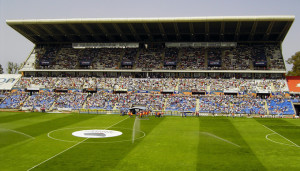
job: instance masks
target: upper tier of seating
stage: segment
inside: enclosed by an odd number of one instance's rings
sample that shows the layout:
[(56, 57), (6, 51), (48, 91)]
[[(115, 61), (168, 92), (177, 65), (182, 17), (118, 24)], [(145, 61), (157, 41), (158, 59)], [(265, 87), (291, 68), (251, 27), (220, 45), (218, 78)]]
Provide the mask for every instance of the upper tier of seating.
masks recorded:
[[(134, 69), (177, 70), (285, 70), (283, 59), (279, 45), (247, 45), (241, 44), (236, 47), (202, 48), (150, 48), (146, 49), (140, 48), (114, 48), (86, 49), (76, 49), (69, 47), (38, 47), (32, 52), (36, 55), (35, 66), (36, 69), (54, 69), (58, 70), (63, 69)], [(27, 67), (32, 65), (26, 64), (25, 66)], [(32, 61), (31, 56), (29, 61)]]

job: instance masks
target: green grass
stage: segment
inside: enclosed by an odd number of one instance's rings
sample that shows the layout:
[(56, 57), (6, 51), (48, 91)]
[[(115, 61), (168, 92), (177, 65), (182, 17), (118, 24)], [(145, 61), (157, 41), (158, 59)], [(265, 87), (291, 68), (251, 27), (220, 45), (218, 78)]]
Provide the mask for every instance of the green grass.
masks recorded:
[[(168, 116), (163, 118), (150, 117), (149, 120), (140, 120), (140, 130), (136, 135), (137, 139), (132, 144), (132, 130), (135, 119), (126, 116), (110, 115), (66, 114), (56, 114), (0, 112), (0, 170), (26, 170), (33, 168), (32, 170), (137, 170), (245, 170), (300, 170), (300, 120), (292, 119), (277, 119), (214, 117), (189, 117), (185, 118)], [(122, 136), (109, 138), (87, 139), (72, 136), (72, 132), (87, 129), (108, 129), (122, 131)]]

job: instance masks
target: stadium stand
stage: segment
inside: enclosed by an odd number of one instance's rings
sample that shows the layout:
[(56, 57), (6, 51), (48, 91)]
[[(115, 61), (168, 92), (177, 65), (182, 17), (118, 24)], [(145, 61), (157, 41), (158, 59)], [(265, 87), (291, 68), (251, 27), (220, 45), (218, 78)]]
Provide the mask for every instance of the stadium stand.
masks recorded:
[[(221, 19), (209, 18), (175, 18), (169, 19), (163, 18), (158, 20), (148, 19), (105, 20), (99, 19), (95, 21), (81, 19), (77, 21), (67, 19), (64, 24), (57, 20), (37, 21), (33, 24), (30, 20), (12, 21), (7, 21), (8, 25), (22, 34), (36, 45), (28, 57), (21, 71), (23, 76), (13, 87), (14, 91), (1, 95), (2, 102), (0, 108), (46, 108), (46, 110), (85, 110), (126, 111), (135, 106), (140, 105), (151, 111), (180, 112), (223, 114), (255, 114), (290, 115), (294, 114), (293, 103), (299, 102), (299, 96), (291, 96), (284, 75), (286, 71), (281, 49), (281, 44), (295, 18), (289, 16), (261, 17), (225, 17)], [(45, 35), (43, 28), (49, 28), (53, 36)], [(76, 28), (78, 33), (73, 33), (68, 27)]]
[(23, 105), (25, 101), (28, 97), (28, 93), (18, 92), (20, 91), (12, 93), (11, 93), (7, 95), (6, 96), (6, 97), (2, 102), (0, 105), (0, 108), (14, 109), (18, 109)]
[(136, 60), (136, 56), (138, 55), (138, 49), (124, 49), (124, 53), (123, 51), (124, 55), (122, 57), (121, 63), (121, 67), (119, 68), (124, 69), (132, 69), (134, 68), (134, 64)]
[(24, 78), (24, 77), (19, 80), (14, 87), (17, 88), (35, 87), (51, 89), (78, 89), (93, 88), (112, 89), (145, 90), (178, 90), (182, 91), (187, 90), (193, 90), (193, 89), (206, 91), (210, 86), (210, 90), (215, 91), (220, 91), (233, 90), (238, 92), (243, 91), (249, 92), (250, 91), (265, 91), (284, 92), (288, 91), (287, 81), (283, 79), (272, 80), (268, 79), (263, 80), (243, 79), (207, 79), (177, 78), (127, 78), (123, 77), (117, 78), (105, 78), (83, 77), (36, 77)]
[(292, 95), (291, 98), (291, 102), (296, 103), (300, 103), (300, 96), (298, 95)]
[(268, 105), (270, 113), (271, 114), (277, 114), (275, 115), (284, 114), (294, 114), (294, 110), (291, 102), (289, 101), (291, 100), (284, 99), (280, 99), (276, 98), (278, 99), (272, 99), (268, 100)]
[(60, 93), (55, 103), (53, 108), (56, 109), (60, 110), (63, 109), (70, 109), (74, 110), (82, 108), (85, 101), (86, 101), (87, 95), (86, 93)]
[(48, 93), (35, 94), (31, 95), (29, 99), (24, 103), (23, 107), (27, 108), (31, 108), (32, 107), (33, 109), (40, 108), (46, 108), (44, 109), (49, 110), (52, 105), (56, 99), (56, 94), (52, 92), (46, 92)]
[(96, 93), (91, 96), (88, 101), (86, 105), (86, 108), (89, 109), (99, 109), (112, 110), (114, 106), (117, 99), (113, 96), (115, 95), (111, 93), (100, 92), (102, 93)]
[(163, 69), (168, 70), (176, 70), (178, 60), (179, 50), (178, 48), (166, 48), (165, 51), (164, 64), (162, 65), (164, 65)]
[(0, 97), (0, 104), (5, 100), (6, 96), (5, 94), (1, 92)]
[[(286, 79), (275, 80), (230, 79), (216, 79), (164, 78), (124, 78), (126, 77), (114, 78), (72, 77), (31, 77), (29, 78), (21, 78), (14, 88), (21, 89), (25, 87), (32, 87), (32, 85), (39, 85), (44, 88), (52, 88), (53, 91), (66, 89), (67, 90), (73, 89), (78, 91), (66, 93), (54, 93), (34, 94), (25, 102), (24, 107), (34, 106), (34, 108), (43, 106), (48, 110), (54, 102), (54, 109), (63, 108), (78, 109), (83, 108), (84, 103), (86, 103), (84, 108), (88, 109), (119, 110), (127, 110), (135, 104), (145, 105), (148, 109), (155, 110), (178, 111), (185, 111), (196, 112), (197, 100), (199, 98), (199, 112), (216, 113), (227, 113), (266, 114), (265, 104), (266, 102), (264, 99), (253, 97), (251, 92), (273, 92), (277, 94), (278, 99), (284, 97), (283, 92), (288, 91)], [(282, 111), (285, 114), (293, 114), (292, 102), (283, 99), (283, 103), (275, 103), (276, 100), (268, 100), (268, 105), (270, 114), (277, 114)], [(141, 94), (137, 92), (142, 90), (147, 92), (154, 91), (161, 94), (165, 91), (172, 94), (176, 91), (181, 94), (177, 96), (154, 95), (151, 93)], [(218, 92), (220, 95), (215, 94), (198, 96), (184, 95), (185, 92), (192, 92), (193, 90), (202, 91), (208, 93)], [(89, 88), (99, 89), (97, 92), (90, 95), (80, 92)], [(132, 93), (118, 94), (114, 94), (113, 90), (124, 90), (129, 91)], [(235, 94), (234, 98), (232, 95), (222, 95), (228, 92)], [(15, 107), (19, 105), (9, 103), (8, 105)], [(2, 109), (8, 106), (1, 106)], [(288, 105), (288, 109), (283, 107)], [(17, 101), (13, 103), (21, 103)], [(243, 96), (239, 95), (236, 94), (243, 94)]]
[(159, 48), (148, 48), (150, 49), (145, 49), (141, 50), (139, 57), (137, 60), (137, 67), (135, 68), (150, 69), (162, 69), (163, 54), (164, 50)]
[(179, 62), (179, 67), (176, 69), (181, 70), (202, 70), (206, 69), (205, 64), (205, 49), (203, 48), (182, 48), (181, 50), (182, 54), (180, 59)]
[(223, 69), (236, 70), (250, 70), (251, 62), (251, 56), (249, 53), (250, 50), (249, 50), (247, 46), (245, 46), (241, 45), (235, 48), (225, 49), (224, 54), (223, 67), (222, 67)]
[[(118, 48), (110, 49), (106, 48), (98, 49), (75, 49), (71, 47), (43, 47), (42, 49), (38, 47), (33, 50), (37, 53), (35, 69), (119, 69), (154, 69), (158, 70), (162, 69), (167, 70), (235, 70), (249, 70), (253, 69), (258, 70), (283, 70), (285, 69), (282, 55), (279, 47), (274, 45), (260, 46), (252, 46), (245, 44), (240, 44), (236, 47), (228, 48), (211, 48), (207, 49), (201, 48), (150, 48), (146, 49), (132, 48), (126, 48), (122, 49)], [(205, 62), (207, 56), (207, 63)]]
[(167, 98), (166, 103), (166, 110), (183, 111), (190, 111), (195, 112), (196, 106), (196, 99), (195, 97), (187, 96), (173, 96), (175, 97), (171, 97)]
[(220, 48), (210, 48), (210, 50), (209, 48), (207, 52), (208, 62), (208, 70), (217, 70), (221, 69), (222, 59), (222, 49)]

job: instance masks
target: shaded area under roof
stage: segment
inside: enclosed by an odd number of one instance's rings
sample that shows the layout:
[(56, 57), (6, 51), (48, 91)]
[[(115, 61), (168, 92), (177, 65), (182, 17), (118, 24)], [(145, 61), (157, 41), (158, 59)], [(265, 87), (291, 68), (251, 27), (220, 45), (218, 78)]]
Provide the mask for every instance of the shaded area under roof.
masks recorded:
[(84, 19), (46, 19), (24, 20), (7, 20), (6, 23), (15, 30), (35, 44), (54, 43), (70, 43), (93, 42), (221, 42), (282, 42), (287, 34), (295, 18), (294, 16), (237, 16), (235, 17), (197, 17), (175, 18), (106, 18)]

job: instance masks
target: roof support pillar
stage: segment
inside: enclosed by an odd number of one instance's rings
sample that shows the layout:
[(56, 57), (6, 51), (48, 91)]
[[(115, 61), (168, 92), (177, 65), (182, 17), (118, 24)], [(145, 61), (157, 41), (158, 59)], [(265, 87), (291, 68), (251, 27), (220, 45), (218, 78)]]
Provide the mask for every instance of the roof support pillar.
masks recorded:
[(250, 34), (248, 38), (248, 40), (252, 41), (254, 37), (256, 31), (257, 25), (257, 23), (259, 22), (255, 21), (252, 26), (252, 28)]
[(180, 41), (181, 39), (180, 33), (178, 27), (177, 23), (173, 23), (175, 30), (177, 41)]
[(139, 36), (134, 28), (131, 23), (128, 23), (128, 26), (131, 32), (134, 36), (137, 41), (141, 41), (141, 40), (140, 36)]
[(209, 41), (209, 24), (207, 21), (205, 24), (205, 41)]
[(269, 39), (270, 34), (275, 22), (273, 21), (271, 21), (268, 26), (266, 33), (264, 35), (263, 40), (265, 41)]
[(220, 41), (224, 41), (224, 37), (225, 27), (225, 22), (221, 22), (220, 35)]
[(88, 32), (91, 36), (92, 38), (93, 39), (97, 41), (100, 41), (98, 37), (97, 38), (97, 34), (96, 36), (95, 34), (91, 28), (86, 24), (83, 24), (83, 26)]
[(195, 41), (195, 33), (193, 23), (189, 23), (189, 28), (191, 35), (191, 41)]
[(113, 26), (114, 28), (118, 33), (123, 41), (127, 41), (128, 40), (126, 36), (124, 35), (122, 31), (118, 25), (114, 23)]
[(159, 29), (163, 38), (164, 41), (167, 41), (168, 40), (167, 36), (165, 32), (165, 30), (162, 24), (163, 23), (158, 23)]
[(27, 25), (23, 25), (30, 30), (32, 32), (37, 35), (42, 39), (49, 41), (50, 39), (45, 35), (39, 31), (36, 27), (32, 27), (31, 25), (25, 24)]
[(143, 22), (143, 26), (150, 40), (153, 41), (153, 38), (151, 34), (150, 30), (145, 22), (144, 24)]
[(68, 35), (64, 29), (62, 28), (61, 27), (61, 26), (54, 24), (53, 26), (60, 32), (61, 32), (62, 35), (65, 35), (63, 36), (72, 41), (74, 41), (74, 39), (69, 36), (66, 35)]
[(86, 37), (87, 36), (81, 35), (80, 31), (77, 31), (79, 30), (75, 27), (73, 26), (75, 25), (69, 24), (67, 25), (78, 35), (80, 39), (85, 41), (88, 42), (89, 42), (88, 38)]
[(110, 41), (114, 41), (114, 40), (107, 30), (106, 29), (102, 24), (97, 24), (98, 28), (102, 31), (109, 40)]
[(59, 42), (60, 41), (64, 41), (58, 37), (56, 37), (52, 34), (54, 33), (52, 32), (48, 29), (49, 28), (42, 24), (38, 26), (40, 26), (40, 28), (41, 28), (49, 35), (55, 40)]
[(241, 24), (240, 20), (237, 24), (237, 27), (236, 27), (234, 40), (237, 41), (239, 40), (240, 32)]

